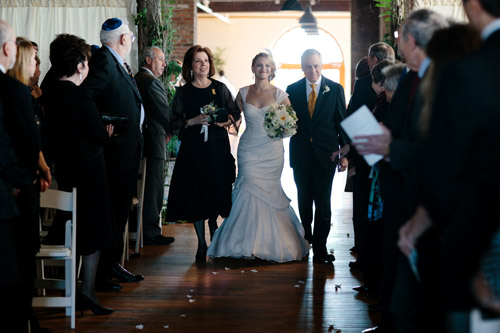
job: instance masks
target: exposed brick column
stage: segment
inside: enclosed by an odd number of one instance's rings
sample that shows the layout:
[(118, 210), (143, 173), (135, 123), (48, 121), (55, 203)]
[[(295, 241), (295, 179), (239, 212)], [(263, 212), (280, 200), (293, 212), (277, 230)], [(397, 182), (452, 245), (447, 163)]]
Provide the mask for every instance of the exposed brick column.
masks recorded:
[(367, 55), (369, 46), (381, 40), (380, 29), (379, 9), (372, 0), (351, 0), (351, 71), (352, 85), (354, 85), (355, 77), (354, 72), (356, 64), (362, 57)]
[(195, 0), (177, 0), (173, 14), (173, 26), (177, 31), (177, 37), (172, 56), (175, 59), (183, 60), (184, 55), (188, 48), (196, 44), (197, 28), (197, 9)]

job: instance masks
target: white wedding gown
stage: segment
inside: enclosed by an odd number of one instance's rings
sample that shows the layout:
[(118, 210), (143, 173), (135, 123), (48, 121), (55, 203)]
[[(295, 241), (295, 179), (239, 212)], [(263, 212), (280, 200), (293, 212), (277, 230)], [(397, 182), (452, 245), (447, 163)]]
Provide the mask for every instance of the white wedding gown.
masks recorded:
[[(290, 200), (283, 191), (280, 180), (284, 163), (284, 149), (282, 140), (275, 140), (268, 137), (263, 125), (265, 112), (269, 106), (259, 108), (245, 102), (249, 87), (240, 88), (240, 92), (244, 105), (243, 110), (247, 127), (240, 140), (237, 155), (238, 159), (238, 174), (232, 193), (232, 206), (230, 214), (216, 232), (207, 253), (208, 257), (258, 258), (271, 261), (284, 262), (296, 260), (300, 260), (309, 253), (309, 244), (304, 238), (304, 230), (298, 218), (290, 204)], [(288, 96), (284, 91), (277, 89), (276, 100), (278, 104)]]

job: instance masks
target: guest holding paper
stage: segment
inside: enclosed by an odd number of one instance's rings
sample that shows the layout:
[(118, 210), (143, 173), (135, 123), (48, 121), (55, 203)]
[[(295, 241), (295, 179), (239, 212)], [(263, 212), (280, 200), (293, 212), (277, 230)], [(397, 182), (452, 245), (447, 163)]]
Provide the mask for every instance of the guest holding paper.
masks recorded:
[(408, 261), (397, 249), (398, 230), (415, 211), (417, 205), (418, 183), (418, 163), (421, 155), (420, 134), (418, 129), (422, 100), (419, 90), (420, 81), (425, 77), (430, 61), (426, 54), (427, 46), (434, 32), (449, 25), (440, 14), (427, 9), (420, 9), (411, 13), (400, 28), (398, 44), (410, 70), (400, 81), (390, 105), (382, 127), (383, 133), (379, 135), (360, 136), (353, 139), (353, 144), (361, 155), (378, 154), (384, 156), (384, 162), (380, 164), (380, 189), (384, 203), (383, 220), (383, 259), (381, 297), (384, 325), (394, 325), (395, 331), (403, 331), (408, 327), (413, 327), (418, 331), (424, 331), (423, 321), (418, 319), (426, 315), (422, 310), (414, 305), (421, 301), (422, 294), (417, 291), (420, 285), (414, 276)]
[(207, 245), (205, 238), (205, 220), (209, 218), (209, 225), (211, 238), (217, 228), (217, 216), (228, 217), (231, 207), (231, 197), (232, 185), (235, 179), (235, 161), (231, 154), (228, 136), (225, 126), (229, 125), (230, 120), (240, 120), (240, 112), (229, 91), (224, 84), (211, 78), (215, 73), (214, 62), (212, 52), (206, 47), (195, 45), (185, 53), (182, 69), (182, 76), (187, 83), (177, 90), (172, 106), (171, 129), (176, 130), (182, 130), (181, 137), (182, 141), (172, 176), (167, 206), (166, 221), (187, 221), (194, 222), (194, 226), (198, 239), (198, 249), (196, 255), (196, 262), (206, 262)]

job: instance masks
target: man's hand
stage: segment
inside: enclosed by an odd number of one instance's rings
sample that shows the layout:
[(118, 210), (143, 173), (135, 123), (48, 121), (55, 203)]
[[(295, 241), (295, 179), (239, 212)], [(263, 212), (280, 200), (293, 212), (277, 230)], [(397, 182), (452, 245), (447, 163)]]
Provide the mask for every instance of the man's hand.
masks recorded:
[(330, 158), (333, 162), (337, 156), (339, 159), (339, 160), (343, 158), (347, 155), (350, 150), (350, 148), (349, 144), (345, 144), (340, 150), (333, 152)]
[(348, 159), (344, 157), (345, 158), (341, 158), (338, 164), (338, 171), (340, 172), (344, 172), (348, 167)]
[(432, 221), (429, 216), (425, 208), (421, 206), (419, 206), (414, 214), (407, 223), (402, 226), (399, 231), (399, 235), (398, 246), (403, 253), (408, 257), (415, 247), (417, 241), (420, 236), (428, 229), (432, 226)]
[(379, 135), (375, 135), (359, 136), (354, 137), (352, 143), (360, 155), (376, 154), (385, 156), (389, 155), (389, 146), (392, 141), (392, 136), (390, 130), (381, 123), (380, 124), (384, 133)]

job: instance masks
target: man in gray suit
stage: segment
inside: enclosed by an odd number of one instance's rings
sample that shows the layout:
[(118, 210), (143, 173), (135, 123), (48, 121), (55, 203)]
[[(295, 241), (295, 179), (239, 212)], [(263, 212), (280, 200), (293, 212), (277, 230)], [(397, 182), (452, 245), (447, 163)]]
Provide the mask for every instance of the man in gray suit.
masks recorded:
[[(344, 171), (347, 167), (347, 159), (343, 156), (349, 151), (348, 139), (340, 127), (340, 123), (346, 115), (346, 107), (343, 87), (321, 75), (322, 65), (321, 55), (317, 50), (309, 49), (304, 52), (301, 59), (301, 67), (306, 77), (287, 87), (290, 101), (298, 116), (298, 132), (290, 141), (290, 164), (293, 169), (295, 182), (297, 187), (299, 212), (301, 220), (305, 230), (305, 239), (312, 243), (315, 263), (330, 263), (336, 259), (333, 255), (327, 253), (326, 243), (331, 223), (331, 194), (332, 184), (336, 168), (340, 165), (339, 171)], [(314, 223), (314, 230), (312, 230), (313, 212), (313, 202), (315, 206)]]
[(162, 74), (166, 65), (163, 51), (159, 47), (146, 47), (141, 56), (140, 69), (135, 77), (144, 105), (146, 115), (144, 133), (144, 155), (147, 159), (146, 168), (146, 177), (143, 214), (144, 240), (145, 245), (168, 245), (174, 241), (174, 237), (166, 237), (161, 234), (161, 229), (159, 218), (163, 202), (164, 184), (164, 173), (166, 146), (170, 136), (169, 117), (169, 110), (167, 98), (162, 82), (158, 79)]

